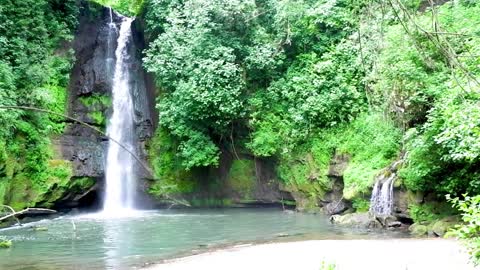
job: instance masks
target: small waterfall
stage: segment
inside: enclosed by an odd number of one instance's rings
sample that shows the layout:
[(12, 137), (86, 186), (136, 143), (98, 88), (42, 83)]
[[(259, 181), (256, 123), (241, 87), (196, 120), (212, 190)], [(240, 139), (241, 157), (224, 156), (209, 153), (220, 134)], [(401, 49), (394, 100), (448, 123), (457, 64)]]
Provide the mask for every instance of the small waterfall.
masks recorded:
[(370, 207), (369, 212), (375, 216), (380, 216), (384, 217), (392, 215), (393, 212), (394, 202), (393, 190), (395, 181), (397, 177), (396, 171), (397, 173), (398, 168), (402, 163), (404, 159), (400, 159), (392, 164), (378, 179), (375, 184), (372, 193), (370, 203)]
[[(129, 58), (128, 51), (128, 44), (131, 40), (132, 35), (131, 30), (132, 18), (121, 17), (121, 23), (118, 31), (112, 17), (112, 12), (110, 8), (111, 20), (109, 24), (109, 32), (113, 31), (112, 35), (116, 37), (118, 32), (117, 45), (115, 52), (115, 58), (116, 60), (113, 73), (112, 100), (113, 106), (113, 112), (108, 122), (107, 129), (107, 134), (112, 138), (119, 142), (131, 151), (135, 153), (135, 135), (134, 108), (131, 90), (129, 85), (130, 73), (126, 64)], [(103, 211), (109, 215), (122, 215), (135, 208), (135, 190), (134, 159), (130, 153), (129, 153), (118, 144), (110, 141), (108, 147), (106, 166), (106, 190)]]
[(110, 18), (110, 25), (114, 24), (113, 21), (113, 12), (111, 7), (108, 7)]

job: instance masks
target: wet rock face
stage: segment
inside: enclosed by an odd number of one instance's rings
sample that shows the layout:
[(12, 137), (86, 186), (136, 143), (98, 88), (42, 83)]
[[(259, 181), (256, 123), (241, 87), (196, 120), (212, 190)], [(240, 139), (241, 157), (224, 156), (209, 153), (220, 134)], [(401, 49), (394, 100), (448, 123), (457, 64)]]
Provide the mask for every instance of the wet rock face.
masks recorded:
[[(107, 59), (112, 58), (108, 53), (108, 34), (106, 10), (98, 14), (99, 18), (92, 18), (94, 14), (84, 2), (79, 20), (80, 24), (73, 43), (76, 60), (70, 77), (68, 113), (72, 117), (96, 127), (104, 131), (104, 122), (96, 121), (93, 116), (97, 114), (99, 118), (107, 113), (109, 107), (94, 101), (93, 96), (101, 96), (108, 98), (111, 91), (112, 75), (107, 66)], [(106, 138), (94, 130), (78, 123), (67, 124), (66, 133), (55, 142), (59, 145), (63, 158), (72, 161), (74, 177), (93, 177), (101, 179), (104, 174), (104, 153), (106, 142)]]
[(103, 143), (88, 137), (63, 135), (58, 143), (62, 146), (62, 155), (72, 161), (74, 176), (79, 177), (90, 177), (101, 178), (104, 174), (104, 148), (107, 142)]
[[(289, 208), (288, 202), (293, 202), (294, 199), (290, 193), (282, 190), (276, 175), (274, 161), (259, 158), (243, 153), (233, 153), (228, 151), (228, 149), (223, 149), (221, 154), (218, 168), (203, 168), (195, 171), (192, 182), (196, 188), (193, 192), (178, 194), (178, 198), (191, 202), (193, 206), (210, 207), (226, 206), (231, 207), (278, 207)], [(164, 206), (161, 201), (157, 206)], [(166, 206), (170, 204), (168, 201)]]
[[(108, 9), (98, 7), (91, 9), (92, 4), (81, 0), (81, 12), (79, 20), (79, 26), (73, 42), (73, 49), (75, 53), (75, 61), (70, 78), (68, 106), (68, 115), (86, 123), (104, 132), (112, 110), (111, 97), (115, 63), (115, 53), (117, 33), (109, 31), (110, 13)], [(73, 168), (73, 177), (88, 177), (96, 179), (98, 189), (102, 189), (105, 167), (105, 159), (108, 140), (104, 135), (84, 125), (70, 121), (64, 134), (53, 141), (62, 158), (71, 161)], [(154, 115), (153, 98), (155, 92), (152, 84), (145, 83), (147, 76), (142, 67), (141, 54), (144, 44), (141, 28), (132, 28), (134, 39), (128, 44), (131, 57), (127, 60), (128, 67), (131, 71), (130, 81), (134, 102), (136, 130), (138, 141), (138, 154), (143, 159), (147, 158), (144, 143), (153, 134), (154, 124), (151, 115)], [(113, 14), (113, 22), (118, 25), (121, 21), (120, 17)]]
[(344, 183), (343, 178), (344, 172), (348, 165), (350, 158), (348, 155), (342, 154), (336, 154), (330, 162), (329, 170), (327, 175), (331, 181), (332, 185), (332, 189), (324, 197), (319, 203), (320, 206), (323, 207), (324, 212), (330, 215), (334, 215), (343, 213), (352, 207), (349, 202), (343, 199), (343, 195)]

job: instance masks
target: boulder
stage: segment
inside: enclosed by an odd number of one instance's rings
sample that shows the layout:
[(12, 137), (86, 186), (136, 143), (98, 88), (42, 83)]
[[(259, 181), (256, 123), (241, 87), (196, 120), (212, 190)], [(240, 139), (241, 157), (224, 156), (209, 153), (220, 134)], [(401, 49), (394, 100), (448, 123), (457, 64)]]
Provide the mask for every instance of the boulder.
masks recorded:
[(370, 213), (350, 213), (352, 214), (339, 215), (335, 215), (331, 216), (330, 221), (335, 224), (353, 227), (362, 228), (381, 228), (382, 224), (377, 220), (372, 218), (369, 214)]
[(442, 237), (446, 234), (449, 229), (453, 228), (456, 223), (456, 221), (447, 219), (443, 219), (433, 223), (430, 230), (433, 235), (438, 237)]
[(428, 231), (428, 227), (426, 225), (422, 225), (417, 223), (413, 223), (408, 229), (412, 235), (417, 236), (423, 236), (427, 235)]
[(324, 208), (326, 213), (330, 215), (335, 215), (340, 214), (344, 212), (349, 209), (349, 206), (342, 200), (338, 201), (334, 201), (327, 204)]

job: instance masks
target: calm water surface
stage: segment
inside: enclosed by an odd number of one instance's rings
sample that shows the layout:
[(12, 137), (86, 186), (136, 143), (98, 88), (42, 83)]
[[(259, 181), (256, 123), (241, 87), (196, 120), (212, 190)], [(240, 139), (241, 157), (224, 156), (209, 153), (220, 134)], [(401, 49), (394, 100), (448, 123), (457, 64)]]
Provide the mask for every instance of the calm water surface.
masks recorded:
[[(283, 239), (287, 235), (305, 239), (322, 239), (383, 238), (402, 237), (403, 235), (390, 232), (354, 230), (332, 226), (324, 216), (295, 213), (287, 214), (279, 210), (265, 209), (220, 209), (218, 210), (170, 210), (138, 212), (133, 216), (121, 218), (107, 218), (96, 215), (66, 216), (51, 220), (45, 220), (15, 228), (0, 230), (0, 237), (14, 240), (14, 246), (9, 249), (0, 249), (0, 269), (18, 270), (83, 269), (133, 269), (147, 262), (152, 262), (190, 252), (195, 250), (199, 251), (219, 245), (226, 245), (241, 242), (267, 241)], [(32, 225), (49, 228), (47, 231), (32, 231)]]

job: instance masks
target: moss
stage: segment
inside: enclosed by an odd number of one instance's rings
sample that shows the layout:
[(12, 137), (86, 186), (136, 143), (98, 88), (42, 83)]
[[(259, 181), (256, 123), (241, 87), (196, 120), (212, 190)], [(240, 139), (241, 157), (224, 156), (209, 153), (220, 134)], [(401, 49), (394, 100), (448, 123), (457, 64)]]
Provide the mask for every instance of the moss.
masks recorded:
[(327, 192), (332, 189), (332, 184), (327, 176), (329, 167), (329, 163), (334, 151), (330, 144), (325, 143), (324, 137), (319, 137), (312, 141), (311, 144), (298, 148), (295, 152), (288, 155), (283, 155), (279, 162), (277, 169), (278, 176), (284, 185), (284, 189), (291, 192), (294, 196), (297, 203), (297, 208), (301, 210), (310, 210), (316, 208), (318, 200), (323, 198)]
[(362, 198), (354, 198), (352, 201), (352, 206), (356, 211), (357, 212), (368, 212), (369, 210), (370, 205), (370, 201), (366, 199)]
[(106, 118), (102, 112), (98, 111), (93, 111), (95, 112), (88, 113), (88, 115), (94, 122), (97, 126), (105, 126), (106, 124)]
[(10, 248), (13, 244), (14, 243), (10, 240), (1, 240), (0, 238), (0, 248)]
[(310, 194), (315, 193), (321, 195), (331, 188), (326, 173), (328, 169), (328, 165), (322, 162), (318, 162), (310, 152), (308, 152), (301, 155), (293, 155), (291, 159), (283, 159), (278, 166), (278, 172), (281, 179), (289, 189)]
[(439, 220), (433, 223), (432, 222), (431, 231), (436, 235), (442, 237), (448, 232), (448, 230), (452, 229), (458, 223), (455, 221)]
[(233, 205), (233, 201), (230, 199), (221, 199), (215, 198), (199, 199), (195, 198), (190, 200), (191, 206), (196, 207), (207, 207), (211, 208), (220, 207), (228, 207)]
[(112, 103), (111, 97), (107, 96), (108, 95), (103, 95), (96, 93), (92, 94), (94, 95), (87, 96), (83, 96), (79, 98), (80, 102), (86, 107), (92, 109), (99, 109), (111, 107)]
[(253, 160), (234, 160), (229, 171), (227, 179), (227, 183), (233, 191), (239, 195), (244, 199), (248, 199), (252, 198), (256, 183), (256, 179), (255, 164)]
[(96, 182), (93, 178), (87, 177), (82, 177), (80, 178), (72, 179), (70, 182), (68, 189), (68, 191), (76, 193), (83, 192), (88, 190), (94, 186)]
[(5, 178), (0, 178), (0, 204), (5, 204), (5, 197), (7, 193), (8, 186), (8, 180)]
[(414, 223), (408, 228), (412, 235), (419, 236), (423, 236), (427, 234), (428, 232), (428, 228), (426, 225), (422, 225), (417, 223)]
[(15, 178), (11, 179), (10, 188), (8, 192), (9, 196), (6, 201), (6, 203), (15, 209), (18, 210), (31, 206), (34, 206), (33, 201), (37, 200), (37, 195), (32, 189), (32, 184), (29, 179), (27, 175), (23, 174), (18, 174)]
[(166, 131), (161, 129), (158, 129), (154, 137), (149, 141), (148, 150), (149, 160), (154, 170), (155, 178), (159, 180), (153, 182), (149, 187), (148, 192), (155, 197), (161, 198), (167, 195), (185, 194), (189, 194), (195, 191), (198, 185), (194, 177), (194, 171), (188, 171), (184, 169), (181, 164), (181, 160), (176, 155), (176, 150), (179, 146)]
[(431, 223), (434, 221), (458, 214), (457, 210), (451, 207), (451, 205), (446, 202), (427, 202), (429, 203), (417, 204), (413, 203), (408, 206), (409, 213), (411, 217), (415, 223)]
[(10, 180), (8, 191), (8, 196), (4, 196), (4, 203), (8, 204), (18, 210), (28, 207), (37, 206), (50, 207), (56, 200), (60, 199), (68, 188), (72, 172), (71, 166), (69, 162), (64, 160), (51, 160), (47, 171), (33, 180), (31, 176), (25, 173), (20, 173)]
[(279, 202), (283, 205), (288, 206), (295, 206), (297, 205), (295, 201), (293, 200), (282, 200)]
[(110, 106), (111, 108), (112, 102), (111, 97), (95, 93), (95, 94), (88, 96), (83, 96), (78, 99), (84, 106), (88, 108), (89, 111), (88, 116), (93, 120), (95, 124), (102, 127), (106, 125), (106, 121), (105, 112)]

